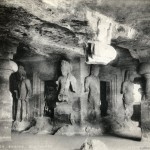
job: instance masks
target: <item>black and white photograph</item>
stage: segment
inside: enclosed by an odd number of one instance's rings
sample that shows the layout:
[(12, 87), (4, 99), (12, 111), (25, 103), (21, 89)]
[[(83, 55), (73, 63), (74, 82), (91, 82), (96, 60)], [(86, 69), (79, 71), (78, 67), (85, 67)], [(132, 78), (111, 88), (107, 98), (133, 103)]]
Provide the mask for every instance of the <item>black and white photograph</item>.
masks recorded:
[(0, 150), (150, 150), (150, 0), (0, 0)]

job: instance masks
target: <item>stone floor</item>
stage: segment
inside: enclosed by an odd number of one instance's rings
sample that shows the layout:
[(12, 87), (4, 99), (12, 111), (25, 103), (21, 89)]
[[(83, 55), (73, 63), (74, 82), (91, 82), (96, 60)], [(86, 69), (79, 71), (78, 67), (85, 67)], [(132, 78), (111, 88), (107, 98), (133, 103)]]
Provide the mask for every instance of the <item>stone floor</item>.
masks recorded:
[[(80, 147), (87, 138), (87, 137), (79, 136), (68, 137), (66, 136), (41, 135), (25, 134), (12, 133), (12, 141), (7, 142), (1, 141), (0, 144), (0, 150), (79, 150)], [(150, 150), (150, 144), (149, 142), (144, 140), (140, 141), (136, 141), (132, 139), (126, 139), (109, 135), (102, 135), (104, 136), (94, 137), (89, 137), (90, 138), (98, 139), (102, 141), (110, 150)]]

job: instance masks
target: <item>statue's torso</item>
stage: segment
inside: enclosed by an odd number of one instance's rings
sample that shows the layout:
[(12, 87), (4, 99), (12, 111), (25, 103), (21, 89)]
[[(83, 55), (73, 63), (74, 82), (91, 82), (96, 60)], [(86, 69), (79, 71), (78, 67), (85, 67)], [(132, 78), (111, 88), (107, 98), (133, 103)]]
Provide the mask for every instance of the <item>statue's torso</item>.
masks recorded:
[(126, 86), (124, 88), (124, 100), (126, 104), (128, 104), (133, 103), (134, 99), (133, 95), (134, 85), (132, 82), (128, 81), (124, 82), (124, 85), (122, 86)]
[(100, 82), (99, 77), (89, 76), (87, 79), (89, 83), (89, 99), (91, 97), (95, 99), (98, 99), (96, 98), (100, 99)]

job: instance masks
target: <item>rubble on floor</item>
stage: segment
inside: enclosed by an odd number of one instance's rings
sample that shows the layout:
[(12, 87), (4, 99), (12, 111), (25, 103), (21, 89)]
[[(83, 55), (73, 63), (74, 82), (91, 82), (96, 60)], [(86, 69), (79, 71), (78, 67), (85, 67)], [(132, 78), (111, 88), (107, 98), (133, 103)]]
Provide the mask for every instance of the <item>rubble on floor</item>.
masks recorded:
[(87, 139), (86, 140), (81, 147), (80, 150), (108, 150), (107, 146), (101, 141), (97, 139), (89, 139), (91, 140)]
[(18, 122), (20, 121), (15, 121), (14, 123), (13, 121), (12, 127), (12, 131), (18, 131), (19, 132), (24, 131), (31, 127), (31, 123), (28, 121), (24, 121)]
[(57, 135), (62, 135), (71, 136), (76, 135), (91, 136), (102, 135), (103, 133), (103, 129), (102, 131), (101, 127), (96, 127), (98, 128), (89, 126), (84, 126), (72, 125), (74, 126), (70, 125), (66, 125), (62, 127), (54, 134)]
[(28, 130), (23, 133), (26, 133), (41, 134), (52, 134), (53, 132), (53, 127), (51, 119), (48, 117), (39, 117), (35, 119), (35, 125), (33, 126)]

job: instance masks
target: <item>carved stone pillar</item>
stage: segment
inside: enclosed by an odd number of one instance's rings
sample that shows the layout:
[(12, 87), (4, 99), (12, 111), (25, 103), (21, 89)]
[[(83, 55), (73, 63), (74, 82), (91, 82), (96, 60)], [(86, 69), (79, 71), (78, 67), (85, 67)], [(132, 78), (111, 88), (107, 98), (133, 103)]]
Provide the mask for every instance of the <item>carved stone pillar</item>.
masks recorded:
[(145, 91), (146, 101), (147, 99), (150, 103), (150, 72), (149, 74), (145, 74), (144, 76), (146, 81), (145, 87)]
[(12, 98), (11, 94), (9, 90), (9, 78), (12, 72), (17, 71), (17, 65), (12, 61), (8, 59), (0, 59), (0, 140), (6, 140), (11, 139), (11, 134), (12, 116)]
[(142, 63), (140, 66), (139, 70), (139, 74), (143, 75), (145, 78), (145, 82), (144, 86), (145, 86), (143, 90), (146, 90), (144, 91), (145, 95), (145, 100), (144, 98), (141, 102), (141, 122), (142, 134), (144, 138), (150, 138), (150, 63)]
[(12, 42), (4, 41), (0, 41), (0, 141), (3, 140), (9, 140), (11, 139), (11, 135), (12, 117), (12, 96), (10, 91), (9, 90), (9, 80), (11, 73), (12, 73), (18, 70), (18, 67), (16, 63), (10, 60), (11, 59), (13, 59), (13, 55), (16, 53), (17, 47), (17, 43), (15, 44), (10, 43)]

